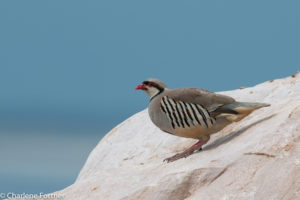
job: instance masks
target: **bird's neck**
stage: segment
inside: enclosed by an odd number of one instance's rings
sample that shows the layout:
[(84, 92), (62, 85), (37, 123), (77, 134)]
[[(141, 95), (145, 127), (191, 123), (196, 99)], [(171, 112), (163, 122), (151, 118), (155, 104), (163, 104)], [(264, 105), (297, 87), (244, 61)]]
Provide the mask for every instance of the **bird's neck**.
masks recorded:
[(150, 95), (149, 93), (150, 101), (151, 101), (156, 97), (165, 91), (165, 89), (162, 89), (158, 90), (158, 89)]

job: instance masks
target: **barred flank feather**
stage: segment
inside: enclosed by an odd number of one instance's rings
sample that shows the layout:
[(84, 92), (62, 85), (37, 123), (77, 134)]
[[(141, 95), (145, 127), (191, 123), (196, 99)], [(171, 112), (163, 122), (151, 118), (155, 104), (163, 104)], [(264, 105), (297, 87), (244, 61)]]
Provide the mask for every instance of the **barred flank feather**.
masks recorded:
[(187, 103), (180, 101), (176, 101), (166, 96), (162, 98), (161, 103), (161, 107), (162, 111), (166, 114), (173, 128), (179, 127), (183, 128), (188, 127), (195, 126), (199, 124), (203, 127), (208, 128), (212, 127), (215, 122), (215, 120), (210, 114), (207, 109), (206, 109), (201, 105), (191, 103)]

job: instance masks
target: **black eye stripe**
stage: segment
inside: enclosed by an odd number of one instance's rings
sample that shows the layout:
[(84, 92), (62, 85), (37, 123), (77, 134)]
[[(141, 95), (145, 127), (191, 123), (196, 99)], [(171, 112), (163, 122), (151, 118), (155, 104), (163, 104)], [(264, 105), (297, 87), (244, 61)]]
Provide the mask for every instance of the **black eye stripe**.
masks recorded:
[(163, 88), (156, 83), (149, 81), (144, 81), (143, 84), (145, 84), (145, 85), (154, 87), (161, 91), (161, 90), (165, 89)]

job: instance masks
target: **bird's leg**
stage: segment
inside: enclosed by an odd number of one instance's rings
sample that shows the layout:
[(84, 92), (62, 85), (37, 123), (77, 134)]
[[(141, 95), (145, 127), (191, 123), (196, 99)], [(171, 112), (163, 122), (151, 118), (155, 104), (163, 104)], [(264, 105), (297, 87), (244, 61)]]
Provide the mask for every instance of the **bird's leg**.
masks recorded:
[(171, 157), (164, 159), (164, 161), (171, 162), (172, 162), (181, 158), (185, 158), (189, 156), (195, 152), (197, 150), (202, 150), (202, 146), (208, 142), (209, 138), (206, 140), (200, 140), (195, 144), (183, 152), (177, 154)]

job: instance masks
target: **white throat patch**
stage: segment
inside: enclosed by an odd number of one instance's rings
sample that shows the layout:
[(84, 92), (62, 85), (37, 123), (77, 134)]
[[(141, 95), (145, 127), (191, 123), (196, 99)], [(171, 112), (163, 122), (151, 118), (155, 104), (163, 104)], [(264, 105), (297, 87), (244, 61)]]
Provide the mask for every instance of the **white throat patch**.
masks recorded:
[(156, 95), (160, 92), (157, 88), (153, 87), (148, 87), (147, 85), (147, 90), (144, 91), (148, 94), (148, 95), (150, 98), (150, 99)]

